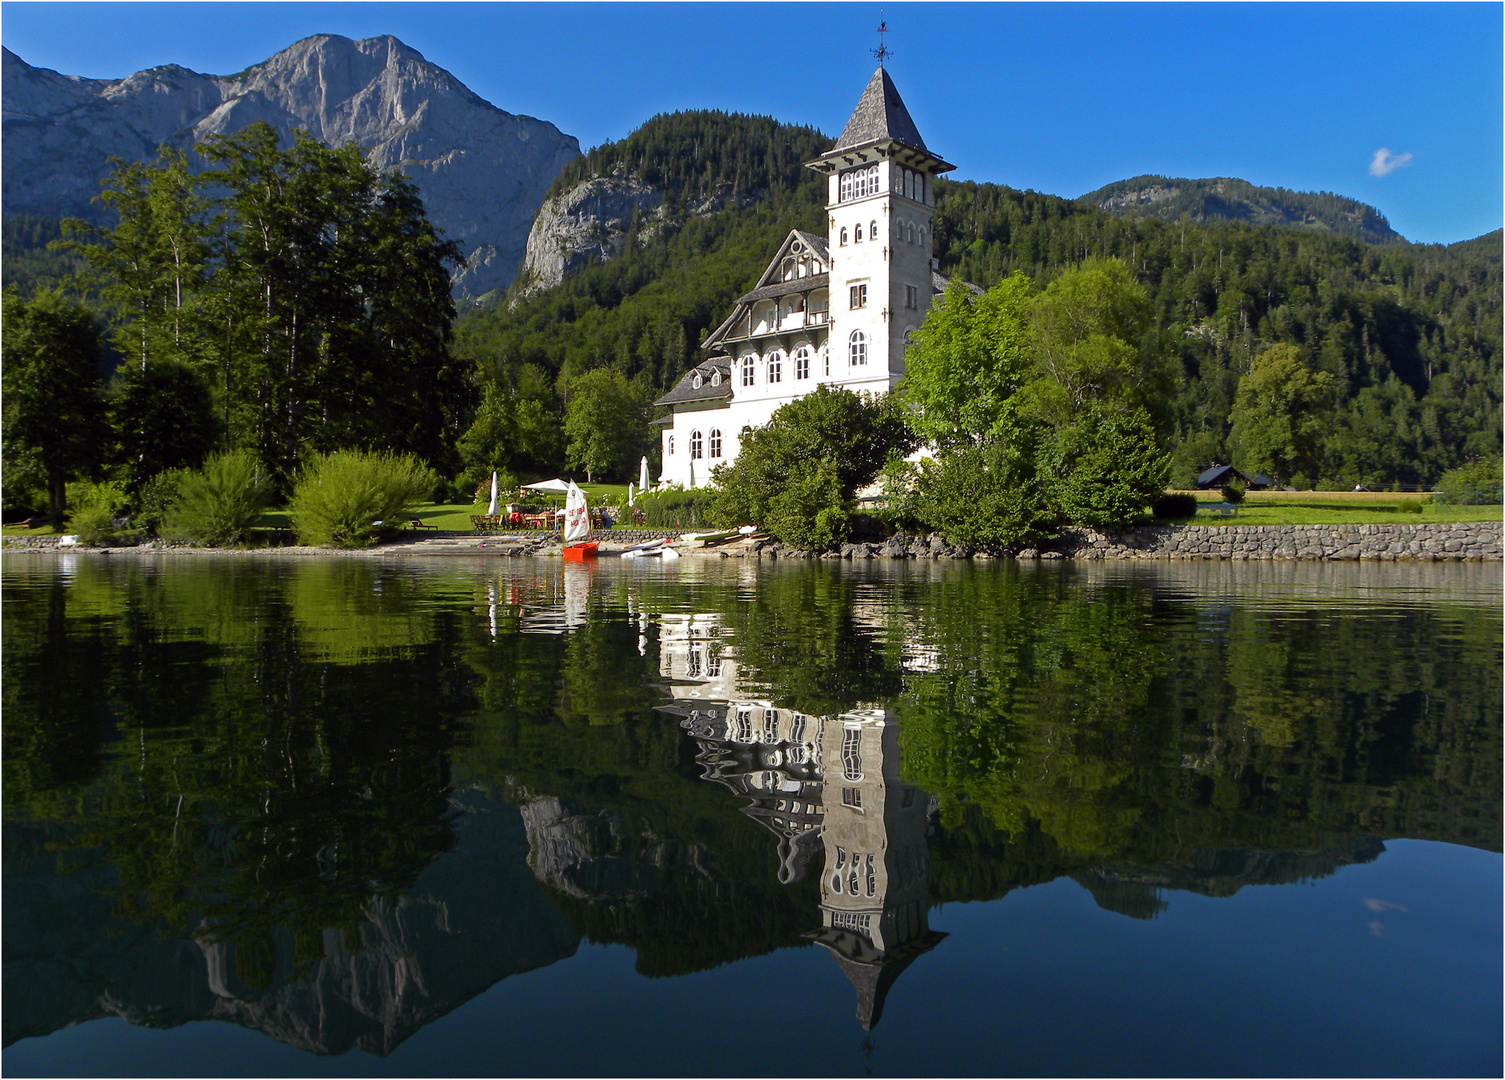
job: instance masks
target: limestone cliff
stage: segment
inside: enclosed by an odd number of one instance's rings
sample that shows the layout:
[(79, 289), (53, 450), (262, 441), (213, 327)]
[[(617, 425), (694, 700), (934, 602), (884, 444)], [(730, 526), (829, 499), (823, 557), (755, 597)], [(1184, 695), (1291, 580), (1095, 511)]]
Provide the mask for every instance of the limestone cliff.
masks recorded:
[(636, 214), (641, 228), (657, 220), (656, 212), (663, 202), (663, 193), (637, 178), (619, 172), (609, 176), (595, 176), (546, 201), (540, 209), (529, 232), (521, 275), (523, 282), (518, 294), (525, 296), (559, 284), (566, 275), (588, 265), (607, 261), (620, 253), (628, 239), (628, 231)]
[(204, 75), (170, 64), (114, 81), (78, 78), (32, 67), (6, 49), (3, 54), (3, 209), (8, 213), (89, 217), (111, 155), (134, 161), (151, 157), (161, 143), (185, 149), (209, 136), (236, 131), (261, 120), (287, 136), (297, 127), (334, 146), (357, 143), (377, 168), (402, 170), (417, 183), (431, 218), (463, 249), (468, 261), (454, 281), (457, 295), (472, 296), (509, 285), (522, 259), (531, 222), (553, 178), (580, 153), (577, 140), (544, 121), (506, 113), (481, 99), (452, 76), (391, 36), (359, 41), (321, 34), (299, 42), (266, 61), (231, 76)]

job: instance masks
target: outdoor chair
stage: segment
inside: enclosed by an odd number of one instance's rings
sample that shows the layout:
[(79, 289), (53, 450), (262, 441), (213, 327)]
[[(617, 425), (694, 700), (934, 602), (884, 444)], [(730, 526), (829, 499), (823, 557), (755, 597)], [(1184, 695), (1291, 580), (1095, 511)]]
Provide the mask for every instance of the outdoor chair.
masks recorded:
[(423, 529), (433, 530), (437, 531), (437, 526), (432, 524), (428, 524), (415, 517), (410, 520), (410, 529), (414, 530)]

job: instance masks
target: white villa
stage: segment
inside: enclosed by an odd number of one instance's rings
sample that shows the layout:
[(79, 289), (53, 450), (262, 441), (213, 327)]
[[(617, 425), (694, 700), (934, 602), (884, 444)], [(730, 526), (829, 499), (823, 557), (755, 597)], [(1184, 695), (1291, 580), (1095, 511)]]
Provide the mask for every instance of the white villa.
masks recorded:
[(674, 389), (654, 403), (671, 409), (661, 421), (662, 483), (690, 488), (708, 485), (712, 468), (736, 459), (744, 432), (766, 424), (776, 409), (824, 384), (877, 393), (889, 392), (903, 375), (905, 344), (947, 282), (936, 271), (932, 254), (933, 178), (955, 168), (928, 151), (885, 68), (878, 67), (835, 146), (806, 167), (828, 174), (827, 237), (793, 229), (753, 290), (739, 298), (729, 317), (700, 344), (714, 355), (685, 374)]

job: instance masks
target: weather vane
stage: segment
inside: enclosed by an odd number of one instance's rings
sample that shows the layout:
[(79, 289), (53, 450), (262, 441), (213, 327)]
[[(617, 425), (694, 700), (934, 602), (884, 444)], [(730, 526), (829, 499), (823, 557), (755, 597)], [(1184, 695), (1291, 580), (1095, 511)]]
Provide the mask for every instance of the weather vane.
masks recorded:
[(875, 50), (871, 50), (878, 59), (881, 69), (885, 60), (892, 57), (892, 52), (885, 47), (883, 35), (887, 32), (887, 26), (882, 17), (882, 10), (880, 7), (880, 24), (877, 31), (880, 39), (880, 46)]

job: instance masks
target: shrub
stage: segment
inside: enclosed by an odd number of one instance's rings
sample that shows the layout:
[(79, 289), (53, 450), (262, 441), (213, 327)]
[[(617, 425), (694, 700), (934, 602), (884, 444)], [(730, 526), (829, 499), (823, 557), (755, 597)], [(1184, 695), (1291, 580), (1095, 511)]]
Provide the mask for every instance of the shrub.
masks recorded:
[(1198, 503), (1195, 496), (1187, 493), (1165, 494), (1153, 504), (1152, 511), (1154, 518), (1162, 520), (1181, 520), (1193, 518), (1197, 514)]
[(637, 496), (634, 507), (643, 513), (643, 526), (649, 528), (697, 528), (714, 524), (719, 520), (715, 515), (716, 495), (706, 489), (686, 490), (674, 487)]
[(1243, 501), (1245, 494), (1245, 489), (1243, 485), (1238, 483), (1231, 483), (1221, 488), (1221, 495), (1226, 502), (1236, 505)]
[(1423, 505), (1422, 501), (1416, 500), (1404, 500), (1399, 505), (1399, 509), (1401, 513), (1414, 514), (1421, 514), (1423, 511)]
[(1448, 471), (1438, 480), (1437, 489), (1442, 501), (1452, 505), (1492, 505), (1502, 502), (1502, 458), (1498, 456), (1482, 461), (1475, 461)]
[(293, 528), (301, 544), (369, 547), (382, 532), (393, 528), (403, 514), (404, 508), (430, 494), (437, 479), (432, 471), (411, 455), (342, 451), (316, 458), (298, 480), (288, 507)]
[(918, 490), (922, 493), (917, 515), (925, 525), (940, 530), (949, 541), (977, 548), (1035, 541), (1053, 535), (1056, 519), (1046, 502), (1044, 489), (1036, 474), (1034, 456), (1021, 447), (1000, 442), (984, 447), (958, 450), (922, 462)]
[(185, 469), (173, 469), (158, 474), (150, 478), (142, 484), (135, 498), (135, 520), (138, 527), (149, 534), (160, 534), (173, 503), (177, 500), (182, 482), (191, 472)]
[(270, 480), (254, 453), (242, 450), (210, 457), (200, 470), (182, 475), (177, 486), (177, 496), (163, 517), (160, 530), (164, 536), (191, 539), (214, 547), (242, 542), (269, 505), (272, 491)]
[(96, 504), (75, 509), (70, 516), (68, 529), (77, 536), (82, 544), (90, 546), (102, 546), (120, 535), (121, 530), (116, 527), (116, 516), (105, 506)]
[(126, 504), (126, 498), (120, 486), (109, 482), (97, 483), (78, 481), (67, 485), (68, 504), (74, 508), (69, 518), (68, 528), (86, 545), (99, 546), (113, 540), (130, 536), (130, 530), (117, 523), (123, 516)]
[(830, 549), (847, 537), (851, 528), (852, 508), (850, 503), (842, 498), (842, 485), (834, 463), (821, 460), (815, 468), (792, 476), (784, 487), (769, 499), (766, 520), (762, 523), (768, 531), (785, 543), (802, 550), (819, 551)]

